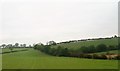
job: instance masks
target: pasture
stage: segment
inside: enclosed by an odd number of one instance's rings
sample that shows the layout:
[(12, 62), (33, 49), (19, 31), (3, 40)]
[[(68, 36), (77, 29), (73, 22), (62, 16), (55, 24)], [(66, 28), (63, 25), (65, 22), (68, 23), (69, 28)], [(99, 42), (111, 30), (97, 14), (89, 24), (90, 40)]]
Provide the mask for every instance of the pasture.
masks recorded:
[[(2, 68), (5, 69), (117, 69), (118, 67), (118, 61), (116, 60), (107, 60), (91, 59), (78, 58), (66, 57), (57, 57), (48, 55), (41, 52), (37, 50), (31, 49), (33, 48), (28, 48), (28, 50), (26, 51), (22, 51), (10, 53), (2, 54), (2, 63), (3, 61)], [(4, 52), (4, 49), (3, 50)]]
[[(109, 53), (118, 54), (119, 54), (120, 50), (111, 50), (113, 51), (109, 51)], [(108, 52), (97, 52), (99, 53), (94, 53), (97, 54), (106, 54)]]
[(59, 44), (52, 46), (54, 48), (59, 46), (72, 49), (77, 49), (83, 46), (89, 46), (93, 45), (96, 46), (100, 44), (104, 44), (108, 46), (111, 45), (115, 46), (118, 45), (118, 38), (113, 38), (109, 39), (105, 39), (95, 40), (83, 41), (79, 41), (74, 43), (74, 42), (69, 43), (65, 43)]

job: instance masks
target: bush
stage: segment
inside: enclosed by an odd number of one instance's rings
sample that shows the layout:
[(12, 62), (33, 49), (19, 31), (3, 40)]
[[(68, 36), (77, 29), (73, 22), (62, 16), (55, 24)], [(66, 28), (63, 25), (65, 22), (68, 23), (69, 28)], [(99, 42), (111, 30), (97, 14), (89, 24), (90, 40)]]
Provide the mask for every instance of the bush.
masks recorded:
[(117, 50), (118, 48), (118, 46), (114, 46), (110, 45), (108, 48), (108, 50)]
[(79, 50), (83, 53), (88, 53), (89, 49), (88, 51), (88, 47), (84, 46), (82, 46)]
[(92, 53), (96, 52), (96, 49), (94, 45), (90, 45), (92, 46), (88, 46), (88, 53)]
[(99, 44), (96, 48), (98, 52), (106, 51), (107, 50), (107, 46), (104, 44)]

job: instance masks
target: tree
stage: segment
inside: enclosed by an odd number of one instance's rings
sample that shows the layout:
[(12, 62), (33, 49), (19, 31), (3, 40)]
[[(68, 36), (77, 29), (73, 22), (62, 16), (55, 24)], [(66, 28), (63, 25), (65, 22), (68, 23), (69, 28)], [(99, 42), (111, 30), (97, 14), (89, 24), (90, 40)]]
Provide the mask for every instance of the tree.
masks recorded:
[(114, 38), (117, 38), (117, 35), (114, 35)]
[(39, 45), (38, 44), (34, 44), (33, 47), (33, 48), (38, 50), (43, 51), (44, 45), (43, 44)]
[(5, 46), (10, 49), (11, 53), (13, 50), (13, 45), (12, 44), (9, 44)]
[(50, 54), (55, 56), (56, 54), (56, 49), (55, 48), (51, 48), (49, 51), (49, 55)]
[(6, 44), (4, 44), (0, 45), (4, 48), (6, 47)]
[(56, 49), (56, 53), (55, 51), (56, 56), (61, 56), (62, 54), (62, 47), (60, 46), (59, 45)]
[(45, 46), (44, 47), (43, 51), (48, 54), (49, 54), (50, 48), (51, 47), (47, 45)]
[(32, 45), (27, 46), (30, 48), (32, 48)]
[(13, 47), (12, 44), (10, 44), (6, 45), (7, 48), (12, 47)]
[(61, 52), (61, 56), (69, 56), (69, 52), (68, 48), (63, 48)]
[(104, 44), (99, 44), (96, 48), (98, 52), (105, 51), (107, 50), (107, 46)]
[(120, 42), (118, 45), (118, 49), (120, 50)]
[(56, 45), (56, 42), (54, 41), (51, 41), (47, 42), (47, 45)]
[(15, 43), (15, 47), (19, 47), (19, 43)]
[(20, 47), (23, 47), (23, 44), (20, 44)]
[(79, 51), (80, 49), (80, 52), (84, 53), (88, 53), (88, 47), (84, 46), (80, 47)]
[(117, 49), (117, 45), (116, 47), (112, 45), (109, 45), (107, 50), (116, 50)]
[(88, 46), (88, 50), (87, 48), (88, 52), (88, 53), (92, 53), (96, 52), (96, 49), (94, 45)]
[(26, 44), (23, 44), (23, 47), (26, 48)]

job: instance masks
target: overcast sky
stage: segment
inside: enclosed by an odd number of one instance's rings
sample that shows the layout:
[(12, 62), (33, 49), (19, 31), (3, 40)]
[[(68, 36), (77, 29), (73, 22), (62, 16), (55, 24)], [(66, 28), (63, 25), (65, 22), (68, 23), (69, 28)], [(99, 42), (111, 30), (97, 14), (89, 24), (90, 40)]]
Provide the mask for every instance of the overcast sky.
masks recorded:
[(1, 12), (2, 18), (0, 18), (1, 22), (0, 27), (0, 40), (2, 40), (0, 43), (0, 44), (5, 43), (16, 43), (14, 42), (22, 43), (31, 44), (40, 42), (45, 43), (48, 41), (53, 40), (57, 42), (69, 40), (81, 39), (85, 38), (102, 37), (112, 36), (116, 34), (118, 34), (118, 1), (120, 0), (1, 0)]

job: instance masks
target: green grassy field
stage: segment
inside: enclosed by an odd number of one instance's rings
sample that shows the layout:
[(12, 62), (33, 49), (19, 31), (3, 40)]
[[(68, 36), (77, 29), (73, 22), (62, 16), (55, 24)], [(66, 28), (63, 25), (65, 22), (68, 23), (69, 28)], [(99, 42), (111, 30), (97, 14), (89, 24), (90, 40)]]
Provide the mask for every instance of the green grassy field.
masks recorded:
[[(118, 61), (116, 60), (103, 60), (87, 59), (76, 58), (64, 57), (56, 57), (48, 55), (45, 54), (39, 51), (29, 48), (28, 51), (23, 51), (11, 53), (7, 53), (2, 55), (2, 63), (3, 61), (2, 68), (5, 69), (117, 69), (118, 67)], [(3, 50), (4, 52), (4, 49)]]
[[(2, 68), (2, 54), (0, 54), (0, 71)], [(0, 53), (2, 53), (2, 49), (0, 47)]]
[[(11, 52), (11, 50), (7, 48), (3, 48), (5, 49), (2, 49), (2, 53), (7, 52)], [(14, 51), (18, 51), (28, 49), (26, 48), (22, 48), (24, 49), (20, 48), (16, 48), (12, 50)]]
[(81, 41), (73, 43), (74, 42), (70, 43), (65, 43), (64, 45), (64, 43), (53, 46), (52, 47), (62, 46), (63, 47), (75, 49), (80, 48), (82, 46), (88, 46), (92, 45), (96, 46), (100, 44), (104, 44), (108, 46), (111, 45), (115, 46), (118, 45), (118, 38), (114, 38), (110, 39), (103, 39), (97, 40), (85, 41)]

